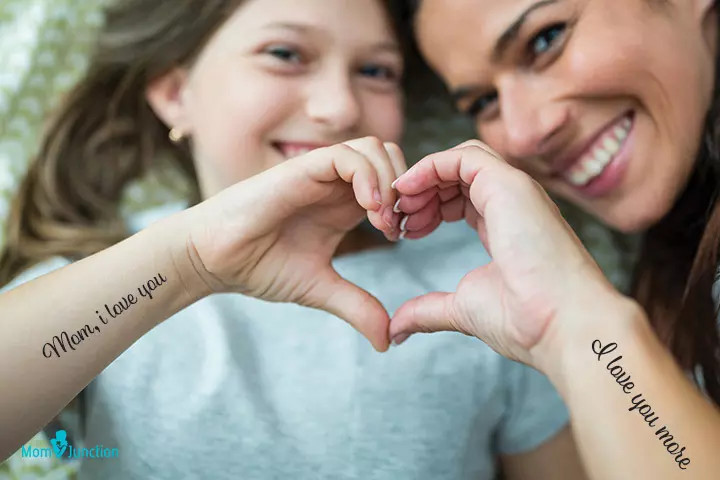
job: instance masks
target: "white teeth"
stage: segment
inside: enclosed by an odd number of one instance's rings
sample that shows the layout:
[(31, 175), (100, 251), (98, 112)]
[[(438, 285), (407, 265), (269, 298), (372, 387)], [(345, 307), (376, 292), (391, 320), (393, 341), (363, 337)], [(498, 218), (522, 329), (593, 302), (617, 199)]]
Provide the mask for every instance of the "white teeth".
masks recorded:
[(604, 139), (603, 145), (608, 152), (612, 155), (616, 154), (619, 151), (620, 147), (620, 143), (616, 140), (612, 138), (608, 137)]
[(575, 185), (584, 185), (588, 182), (590, 175), (584, 170), (578, 169), (571, 172), (569, 180)]
[(600, 163), (605, 164), (609, 163), (609, 162), (612, 157), (611, 153), (610, 153), (602, 148), (597, 147), (594, 151), (593, 154), (595, 159), (597, 159)]
[(572, 185), (580, 187), (585, 185), (598, 176), (603, 172), (606, 166), (614, 160), (615, 155), (621, 150), (632, 126), (632, 122), (629, 118), (625, 118), (620, 124), (612, 129), (610, 134), (606, 134), (596, 145), (590, 154), (583, 157), (565, 176), (566, 180), (570, 182)]
[(597, 159), (590, 159), (585, 165), (585, 171), (591, 175), (595, 176), (599, 174), (607, 164)]

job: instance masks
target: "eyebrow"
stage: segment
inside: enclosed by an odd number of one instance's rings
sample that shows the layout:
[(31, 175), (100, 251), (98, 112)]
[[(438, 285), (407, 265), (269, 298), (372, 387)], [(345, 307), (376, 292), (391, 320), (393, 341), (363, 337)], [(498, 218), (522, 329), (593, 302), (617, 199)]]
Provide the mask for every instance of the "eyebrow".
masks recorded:
[[(318, 30), (318, 29), (311, 25), (297, 23), (283, 22), (276, 22), (265, 25), (263, 28), (268, 29), (282, 29), (293, 30), (302, 33), (309, 33)], [(392, 53), (401, 53), (401, 48), (399, 44), (395, 42), (382, 42), (372, 46), (372, 51), (388, 51)]]
[(301, 32), (305, 32), (313, 29), (311, 26), (303, 24), (298, 23), (284, 22), (275, 22), (263, 26), (264, 29), (284, 29), (293, 30)]
[[(524, 24), (533, 12), (541, 8), (557, 3), (560, 0), (542, 0), (531, 5), (524, 11), (517, 18), (500, 36), (493, 49), (492, 57), (492, 61), (496, 63), (502, 58), (509, 47), (517, 38)], [(451, 92), (452, 101), (456, 103), (470, 94), (476, 89), (470, 86), (461, 86)]]
[(510, 44), (516, 40), (522, 27), (532, 13), (540, 8), (545, 7), (558, 2), (558, 0), (543, 0), (531, 5), (507, 28), (499, 38), (493, 50), (492, 59), (496, 62), (503, 56)]

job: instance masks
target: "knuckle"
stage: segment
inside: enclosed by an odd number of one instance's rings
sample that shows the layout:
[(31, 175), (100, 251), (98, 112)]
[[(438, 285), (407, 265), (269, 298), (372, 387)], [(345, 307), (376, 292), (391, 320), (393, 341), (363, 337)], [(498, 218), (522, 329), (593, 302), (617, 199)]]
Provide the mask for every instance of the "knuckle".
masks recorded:
[(479, 141), (474, 141), (476, 142), (466, 147), (466, 148), (470, 149), (476, 153), (498, 159), (502, 159), (499, 155), (487, 145)]
[(384, 151), (384, 144), (382, 140), (375, 136), (368, 136), (361, 139), (362, 143), (373, 149), (378, 150), (383, 149)]
[(383, 142), (383, 147), (388, 151), (394, 154), (398, 154), (402, 152), (399, 146), (394, 142)]
[(329, 155), (336, 158), (351, 155), (356, 155), (359, 153), (349, 145), (342, 143), (334, 145), (315, 150), (320, 155)]
[(479, 140), (477, 139), (470, 139), (460, 145), (462, 148), (473, 147), (482, 148), (484, 144)]

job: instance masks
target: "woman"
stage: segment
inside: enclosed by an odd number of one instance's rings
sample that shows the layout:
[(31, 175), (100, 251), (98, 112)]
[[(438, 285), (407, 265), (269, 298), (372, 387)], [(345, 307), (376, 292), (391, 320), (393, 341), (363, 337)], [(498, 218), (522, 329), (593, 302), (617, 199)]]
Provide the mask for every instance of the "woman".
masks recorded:
[[(392, 319), (391, 334), (400, 342), (413, 332), (452, 329), (478, 336), (499, 352), (545, 371), (568, 403), (586, 468), (592, 478), (718, 478), (720, 461), (714, 451), (720, 442), (718, 330), (712, 292), (718, 261), (720, 206), (716, 198), (720, 175), (717, 99), (718, 11), (713, 1), (589, 0), (539, 1), (420, 1), (413, 21), (418, 45), (430, 65), (443, 77), (460, 109), (473, 117), (481, 142), (474, 141), (424, 159), (396, 182), (402, 211), (412, 213), (440, 191), (436, 212), (449, 221), (466, 218), (478, 231), (494, 262), (467, 275), (454, 294), (435, 294), (408, 302)], [(612, 289), (540, 186), (581, 206), (612, 227), (627, 232), (647, 231), (631, 300)], [(687, 380), (692, 373), (710, 401)]]

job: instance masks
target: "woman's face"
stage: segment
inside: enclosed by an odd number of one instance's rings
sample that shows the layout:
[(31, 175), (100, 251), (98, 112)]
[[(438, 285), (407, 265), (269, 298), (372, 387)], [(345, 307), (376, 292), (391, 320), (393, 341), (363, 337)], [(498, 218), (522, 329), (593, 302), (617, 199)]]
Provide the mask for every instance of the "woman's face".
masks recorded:
[[(187, 72), (173, 72), (149, 88), (149, 100), (169, 125), (190, 136), (203, 197), (208, 197), (233, 184), (309, 150), (364, 136), (375, 136), (385, 141), (399, 141), (402, 131), (402, 98), (400, 86), (403, 64), (399, 46), (386, 12), (378, 0), (246, 0), (216, 33)], [(176, 80), (176, 94), (167, 93), (173, 75)], [(153, 94), (153, 88), (166, 91)]]
[(423, 0), (415, 22), (419, 45), (430, 65), (441, 75), (457, 100), (457, 106), (474, 119), (479, 137), (506, 158), (508, 162), (532, 175), (545, 188), (575, 203), (617, 229), (628, 232), (643, 230), (656, 222), (668, 212), (688, 182), (699, 146), (706, 114), (710, 104), (714, 78), (716, 22), (711, 0), (654, 1), (648, 0)]

